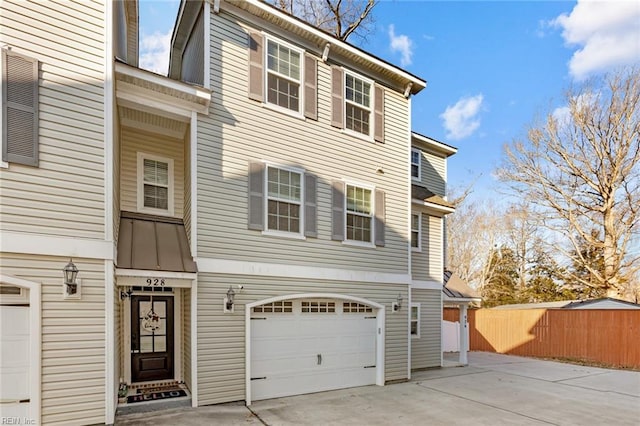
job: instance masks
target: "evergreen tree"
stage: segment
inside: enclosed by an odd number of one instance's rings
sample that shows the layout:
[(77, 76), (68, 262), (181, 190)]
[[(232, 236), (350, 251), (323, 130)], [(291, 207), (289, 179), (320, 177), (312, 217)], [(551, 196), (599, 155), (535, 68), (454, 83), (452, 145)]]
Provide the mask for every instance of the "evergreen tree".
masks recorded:
[(507, 304), (520, 303), (517, 288), (519, 280), (518, 267), (515, 254), (511, 248), (503, 246), (492, 250), (490, 257), (490, 262), (493, 267), (488, 269), (490, 271), (485, 278), (482, 290), (483, 306), (490, 307)]

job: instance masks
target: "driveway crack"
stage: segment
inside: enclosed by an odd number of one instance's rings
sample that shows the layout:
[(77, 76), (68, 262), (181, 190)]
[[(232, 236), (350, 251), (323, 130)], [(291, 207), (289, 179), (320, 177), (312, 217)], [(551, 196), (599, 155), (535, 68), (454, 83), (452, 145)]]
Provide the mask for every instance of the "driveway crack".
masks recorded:
[(248, 406), (246, 406), (246, 407), (263, 425), (268, 426), (270, 425), (262, 419), (259, 415), (259, 414), (254, 411)]

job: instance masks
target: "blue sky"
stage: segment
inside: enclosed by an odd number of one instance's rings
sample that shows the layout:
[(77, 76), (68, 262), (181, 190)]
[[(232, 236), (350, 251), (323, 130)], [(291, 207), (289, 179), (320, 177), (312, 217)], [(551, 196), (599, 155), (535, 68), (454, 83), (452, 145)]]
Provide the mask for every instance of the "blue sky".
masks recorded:
[[(623, 65), (640, 62), (640, 1), (624, 0), (602, 2), (586, 1), (413, 1), (383, 0), (374, 8), (375, 30), (364, 43), (354, 38), (350, 40), (366, 50), (415, 74), (428, 82), (427, 88), (411, 99), (413, 130), (457, 147), (459, 152), (449, 159), (449, 186), (461, 188), (474, 182), (474, 197), (492, 200), (500, 197), (498, 184), (492, 177), (493, 170), (500, 164), (503, 145), (525, 135), (527, 126), (537, 116), (562, 106), (562, 94), (572, 81), (580, 81)], [(168, 61), (168, 47), (179, 1), (140, 0), (140, 66), (165, 74)]]

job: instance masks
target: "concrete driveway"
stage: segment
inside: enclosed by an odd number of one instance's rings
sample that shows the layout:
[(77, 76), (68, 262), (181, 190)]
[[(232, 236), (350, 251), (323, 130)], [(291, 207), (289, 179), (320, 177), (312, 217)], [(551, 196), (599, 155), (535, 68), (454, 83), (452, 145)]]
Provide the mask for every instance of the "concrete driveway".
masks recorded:
[(507, 424), (528, 425), (552, 424), (557, 425), (638, 425), (640, 420), (640, 373), (579, 366), (497, 354), (473, 352), (469, 354), (469, 366), (439, 369), (413, 373), (412, 381), (383, 387), (372, 386), (255, 402), (248, 408), (240, 404), (224, 404), (193, 409), (178, 409), (161, 412), (122, 416), (116, 419), (116, 425), (340, 425), (493, 425)]

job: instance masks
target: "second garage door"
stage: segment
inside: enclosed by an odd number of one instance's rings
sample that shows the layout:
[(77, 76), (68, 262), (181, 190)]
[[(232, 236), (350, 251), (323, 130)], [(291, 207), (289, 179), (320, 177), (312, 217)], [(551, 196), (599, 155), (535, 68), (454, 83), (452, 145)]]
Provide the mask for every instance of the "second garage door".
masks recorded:
[(251, 313), (251, 400), (257, 400), (372, 384), (376, 384), (376, 318), (375, 309), (363, 304), (345, 301), (323, 300), (287, 300), (254, 307)]

